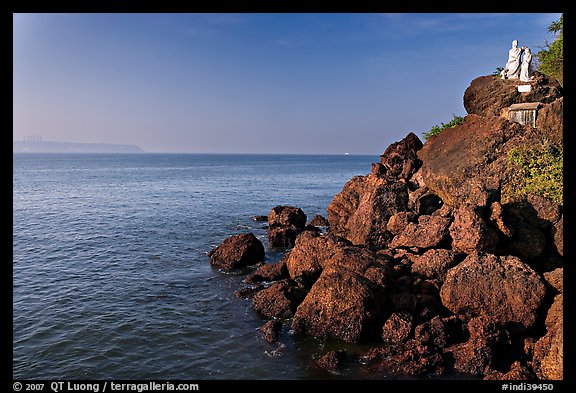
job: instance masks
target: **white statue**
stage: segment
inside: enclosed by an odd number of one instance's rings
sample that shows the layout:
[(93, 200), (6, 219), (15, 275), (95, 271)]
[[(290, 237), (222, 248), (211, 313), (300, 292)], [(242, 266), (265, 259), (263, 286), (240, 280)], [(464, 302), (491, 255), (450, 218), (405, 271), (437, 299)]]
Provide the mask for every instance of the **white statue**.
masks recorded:
[(530, 76), (530, 71), (532, 58), (532, 54), (530, 48), (526, 47), (524, 51), (524, 53), (520, 71), (520, 80), (525, 82), (529, 81), (533, 79), (534, 78)]
[(520, 69), (521, 65), (520, 65), (522, 50), (523, 52), (524, 47), (520, 48), (518, 46), (518, 41), (513, 39), (512, 47), (509, 51), (509, 57), (504, 69), (501, 74), (503, 79), (519, 79)]

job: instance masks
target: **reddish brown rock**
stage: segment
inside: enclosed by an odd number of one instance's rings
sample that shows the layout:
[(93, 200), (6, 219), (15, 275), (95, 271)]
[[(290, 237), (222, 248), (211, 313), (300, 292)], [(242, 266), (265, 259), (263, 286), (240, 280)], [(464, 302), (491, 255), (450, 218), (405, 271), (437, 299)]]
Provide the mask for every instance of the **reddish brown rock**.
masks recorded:
[(371, 349), (361, 357), (363, 366), (371, 375), (377, 374), (384, 375), (413, 376), (428, 375), (441, 375), (445, 373), (447, 361), (441, 352), (434, 347), (423, 345), (414, 340), (410, 340), (398, 345), (388, 345), (381, 347), (376, 347)]
[(371, 174), (364, 177), (354, 177), (345, 185), (342, 191), (335, 196), (327, 209), (331, 232), (338, 236), (345, 238), (358, 245), (366, 245), (377, 249), (386, 248), (392, 236), (387, 230), (387, 222), (394, 213), (407, 210), (408, 196), (407, 187), (405, 183), (391, 180)]
[(420, 249), (425, 249), (437, 246), (445, 239), (448, 234), (448, 228), (450, 224), (450, 219), (438, 216), (420, 216), (418, 219), (418, 223), (408, 223), (403, 232), (395, 237), (390, 244), (390, 248), (403, 247), (416, 247)]
[(493, 202), (490, 207), (490, 219), (493, 223), (505, 237), (510, 238), (514, 233), (513, 229), (508, 225), (506, 223), (503, 216), (504, 215), (504, 211), (503, 207), (500, 202)]
[(270, 343), (274, 343), (278, 340), (278, 336), (282, 325), (281, 321), (277, 320), (270, 320), (265, 323), (261, 328), (262, 337), (266, 341)]
[(283, 279), (288, 277), (288, 271), (286, 267), (286, 261), (283, 257), (283, 259), (277, 262), (273, 263), (264, 264), (258, 267), (256, 271), (247, 277), (244, 282), (249, 284), (262, 282), (265, 281), (275, 281)]
[(387, 230), (394, 235), (398, 235), (403, 232), (406, 226), (411, 222), (417, 222), (417, 215), (412, 212), (408, 211), (402, 211), (392, 215), (388, 221), (387, 226)]
[(469, 339), (464, 343), (453, 345), (445, 350), (454, 357), (454, 368), (463, 373), (475, 375), (482, 375), (491, 373), (492, 370), (504, 369), (514, 360), (511, 359), (512, 351), (511, 341), (508, 333), (494, 318), (486, 317), (478, 317), (470, 320), (468, 324)]
[(502, 118), (492, 117), (483, 117), (475, 115), (467, 115), (461, 125), (445, 129), (438, 135), (429, 139), (418, 153), (423, 162), (422, 167), (422, 175), (427, 187), (435, 194), (439, 196), (445, 204), (456, 206), (462, 203), (467, 203), (477, 206), (486, 206), (497, 198), (500, 193), (501, 184), (506, 182), (507, 174), (506, 147), (509, 140), (517, 135), (524, 137), (528, 134), (525, 127)]
[(267, 318), (273, 318), (284, 319), (292, 317), (300, 300), (298, 292), (294, 284), (288, 281), (280, 281), (274, 283), (269, 287), (257, 293), (253, 298), (253, 307), (258, 313)]
[(553, 243), (555, 248), (560, 255), (563, 256), (563, 238), (564, 240), (563, 231), (563, 218), (562, 216), (555, 224), (552, 230), (553, 238)]
[(248, 286), (234, 292), (235, 296), (244, 299), (248, 299), (252, 298), (255, 294), (264, 289), (264, 285), (259, 285), (255, 286)]
[(556, 290), (560, 293), (564, 292), (563, 291), (563, 268), (558, 268), (554, 270), (549, 272), (546, 272), (543, 274), (546, 281)]
[(546, 291), (541, 278), (535, 271), (516, 257), (510, 256), (497, 256), (490, 254), (474, 252), (467, 257), (464, 261), (448, 271), (446, 278), (440, 292), (443, 305), (455, 314), (462, 314), (470, 317), (477, 316), (487, 316), (518, 331), (530, 328), (535, 322)]
[(268, 222), (271, 227), (293, 227), (297, 229), (303, 230), (306, 224), (307, 218), (303, 211), (299, 208), (294, 207), (290, 206), (277, 206), (272, 208), (269, 214), (268, 218)]
[(563, 269), (560, 268), (544, 274), (546, 279), (559, 293), (555, 296), (553, 304), (548, 310), (545, 322), (546, 330), (546, 334), (535, 343), (533, 350), (533, 367), (538, 377), (542, 379), (555, 380), (559, 380), (563, 379), (563, 314), (564, 307), (563, 302)]
[(456, 263), (454, 252), (452, 250), (440, 249), (432, 249), (427, 251), (422, 255), (416, 258), (411, 267), (412, 268), (412, 272), (426, 278), (437, 279), (443, 281), (449, 269), (453, 267)]
[(491, 370), (484, 376), (483, 380), (507, 380), (511, 381), (526, 380), (532, 380), (536, 379), (533, 373), (523, 364), (516, 360), (511, 366), (510, 370), (506, 372), (500, 372), (495, 370)]
[(264, 248), (261, 242), (251, 233), (241, 234), (230, 237), (224, 240), (223, 243), (211, 250), (208, 255), (210, 259), (210, 263), (214, 266), (225, 270), (229, 270), (255, 264), (264, 260), (265, 254)]
[(268, 232), (269, 244), (273, 247), (293, 247), (297, 235), (305, 229), (307, 217), (301, 209), (290, 206), (277, 206), (270, 210), (268, 218), (269, 227)]
[(407, 341), (410, 337), (413, 327), (413, 318), (411, 314), (407, 312), (399, 312), (397, 313), (393, 313), (384, 324), (382, 334), (382, 338), (384, 342), (399, 343)]
[(317, 214), (319, 215), (315, 215), (309, 223), (308, 225), (319, 227), (325, 227), (329, 226), (329, 224), (328, 220), (321, 215)]
[(427, 187), (423, 187), (409, 194), (409, 208), (416, 212), (417, 214), (422, 215), (430, 215), (442, 207), (443, 203), (440, 197), (429, 191)]
[(562, 96), (562, 88), (556, 80), (547, 78), (544, 74), (535, 73), (535, 77), (530, 84), (532, 88), (530, 93), (519, 93), (516, 87), (520, 82), (517, 80), (507, 79), (505, 80), (491, 75), (479, 77), (473, 80), (464, 93), (464, 107), (469, 114), (474, 114), (484, 116), (499, 116), (502, 109), (516, 103), (536, 102), (551, 103)]
[(408, 179), (420, 168), (421, 162), (417, 155), (417, 151), (421, 149), (423, 145), (419, 138), (413, 133), (409, 133), (405, 138), (398, 142), (391, 144), (380, 157), (380, 165), (375, 165), (373, 169), (373, 173), (390, 178), (397, 179)]
[(454, 219), (449, 229), (452, 239), (452, 249), (456, 252), (460, 252), (468, 254), (474, 251), (479, 251), (494, 252), (498, 241), (497, 233), (487, 224), (477, 212), (473, 206), (467, 205), (461, 205), (454, 213)]
[(321, 369), (331, 373), (339, 373), (342, 367), (343, 363), (347, 360), (347, 356), (345, 350), (336, 350), (334, 351), (330, 351), (325, 354), (316, 360), (316, 365)]
[(414, 334), (415, 340), (423, 345), (434, 346), (438, 348), (443, 348), (456, 343), (464, 342), (466, 337), (465, 330), (462, 320), (455, 316), (444, 318), (436, 316), (429, 321), (417, 326)]
[(309, 285), (313, 284), (320, 274), (323, 268), (338, 250), (352, 244), (345, 240), (337, 237), (331, 234), (319, 235), (319, 234), (306, 231), (297, 237), (295, 245), (287, 259), (286, 263), (288, 272), (292, 279), (299, 279)]
[(553, 143), (562, 146), (563, 142), (563, 97), (561, 97), (547, 105), (543, 105), (538, 111), (536, 121), (536, 128), (543, 131), (546, 135), (548, 140)]
[[(359, 253), (355, 255), (354, 250), (346, 249), (338, 252), (329, 266), (324, 269), (306, 297), (297, 309), (292, 322), (292, 328), (295, 333), (305, 333), (318, 337), (330, 337), (353, 343), (380, 336), (383, 322), (382, 315), (382, 308), (386, 298), (383, 292), (383, 288), (361, 274), (367, 273), (373, 262), (366, 263), (364, 259), (367, 255), (365, 250), (359, 249)], [(374, 260), (378, 264), (376, 256)], [(381, 273), (385, 274), (384, 268)]]

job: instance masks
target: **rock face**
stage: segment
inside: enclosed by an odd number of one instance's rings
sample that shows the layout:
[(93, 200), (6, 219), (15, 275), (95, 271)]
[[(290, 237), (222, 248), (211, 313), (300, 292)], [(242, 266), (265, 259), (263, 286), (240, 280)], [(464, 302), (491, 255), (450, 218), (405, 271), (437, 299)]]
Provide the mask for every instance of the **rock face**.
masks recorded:
[(559, 293), (555, 296), (554, 301), (547, 314), (545, 322), (547, 333), (537, 341), (534, 347), (533, 363), (537, 376), (542, 379), (551, 380), (563, 380), (563, 291), (563, 269), (558, 269), (546, 275), (546, 280), (552, 284)]
[(443, 130), (437, 137), (430, 138), (418, 154), (423, 163), (422, 168), (422, 176), (428, 188), (437, 195), (447, 204), (454, 206), (462, 203), (466, 203), (476, 206), (485, 206), (497, 197), (506, 174), (502, 169), (506, 167), (505, 163), (506, 157), (496, 153), (503, 150), (503, 145), (514, 136), (522, 132), (525, 127), (501, 118), (492, 117), (488, 118), (472, 114), (465, 117), (461, 125)]
[(384, 342), (397, 343), (404, 342), (408, 340), (412, 332), (413, 328), (413, 317), (410, 313), (406, 312), (400, 312), (398, 313), (393, 313), (383, 326), (382, 338)]
[(230, 270), (254, 264), (263, 261), (265, 256), (265, 251), (262, 243), (251, 233), (246, 234), (241, 234), (230, 237), (224, 240), (223, 243), (209, 252), (210, 261), (213, 266), (226, 270)]
[(563, 97), (561, 97), (556, 100), (544, 106), (538, 110), (536, 122), (536, 128), (543, 130), (551, 142), (561, 146), (563, 143)]
[(444, 306), (454, 313), (471, 317), (482, 316), (492, 317), (496, 321), (516, 330), (524, 330), (530, 328), (535, 322), (546, 291), (542, 280), (538, 274), (518, 258), (511, 256), (497, 256), (489, 254), (475, 252), (455, 267), (449, 270), (440, 292), (441, 299)]
[(464, 107), (469, 114), (474, 114), (487, 117), (492, 116), (500, 116), (501, 109), (517, 103), (535, 102), (550, 103), (554, 101), (562, 96), (562, 88), (556, 80), (549, 79), (544, 75), (534, 72), (534, 80), (529, 84), (533, 87), (530, 93), (518, 93), (516, 86), (523, 83), (518, 80), (503, 79), (491, 75), (479, 77), (473, 80), (464, 93)]
[(288, 278), (288, 273), (286, 265), (286, 260), (282, 258), (282, 260), (274, 263), (268, 264), (264, 264), (257, 268), (258, 269), (244, 280), (247, 283), (252, 284), (261, 282), (266, 281), (276, 281), (281, 279)]

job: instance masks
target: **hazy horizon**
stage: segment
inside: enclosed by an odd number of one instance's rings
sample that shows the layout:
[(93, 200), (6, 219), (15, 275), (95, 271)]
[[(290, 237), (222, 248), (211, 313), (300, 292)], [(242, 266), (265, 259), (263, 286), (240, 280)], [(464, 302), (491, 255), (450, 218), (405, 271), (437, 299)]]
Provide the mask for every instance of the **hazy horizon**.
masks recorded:
[(420, 137), (433, 126), (466, 114), (461, 98), (472, 80), (504, 66), (513, 39), (536, 52), (555, 37), (547, 28), (560, 14), (529, 13), (453, 14), (240, 14), (13, 14), (13, 141), (22, 141), (26, 136), (39, 135), (43, 141), (135, 145), (150, 153), (265, 154), (342, 154), (377, 155), (412, 131)]

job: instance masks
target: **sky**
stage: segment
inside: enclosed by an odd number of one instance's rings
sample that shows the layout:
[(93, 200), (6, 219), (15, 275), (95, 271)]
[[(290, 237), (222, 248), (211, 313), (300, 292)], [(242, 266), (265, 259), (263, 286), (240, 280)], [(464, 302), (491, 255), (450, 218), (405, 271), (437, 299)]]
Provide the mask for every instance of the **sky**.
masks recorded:
[(44, 141), (95, 143), (134, 144), (149, 152), (312, 154), (381, 154), (387, 146), (413, 132), (418, 136), (454, 116), (464, 116), (463, 93), (475, 77), (491, 74), (505, 63), (513, 39), (537, 52), (555, 37), (547, 27), (561, 15), (537, 13), (445, 14), (314, 13), (154, 14), (82, 14), (13, 14), (13, 140), (21, 140), (28, 135), (40, 135)]

